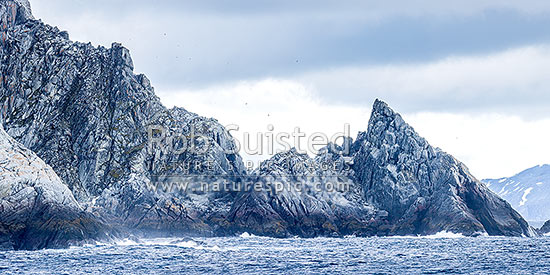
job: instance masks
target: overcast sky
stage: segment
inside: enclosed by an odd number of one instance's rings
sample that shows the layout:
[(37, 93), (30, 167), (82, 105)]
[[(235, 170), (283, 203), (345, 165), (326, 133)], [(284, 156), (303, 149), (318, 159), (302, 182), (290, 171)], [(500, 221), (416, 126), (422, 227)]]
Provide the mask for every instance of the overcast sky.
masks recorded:
[(485, 1), (481, 0), (445, 1), (435, 0), (417, 1), (322, 1), (141, 1), (30, 0), (35, 17), (69, 32), (72, 40), (108, 46), (113, 42), (121, 42), (131, 51), (137, 72), (147, 74), (164, 103), (169, 107), (176, 105), (206, 116), (215, 117), (225, 124), (240, 124), (242, 132), (265, 132), (268, 124), (273, 124), (276, 131), (290, 131), (297, 126), (309, 133), (320, 131), (329, 134), (342, 131), (345, 123), (350, 123), (353, 138), (357, 131), (366, 130), (371, 106), (376, 97), (386, 101), (432, 144), (452, 154), (465, 163), (478, 178), (510, 176), (531, 166), (550, 162), (550, 5), (550, 1)]

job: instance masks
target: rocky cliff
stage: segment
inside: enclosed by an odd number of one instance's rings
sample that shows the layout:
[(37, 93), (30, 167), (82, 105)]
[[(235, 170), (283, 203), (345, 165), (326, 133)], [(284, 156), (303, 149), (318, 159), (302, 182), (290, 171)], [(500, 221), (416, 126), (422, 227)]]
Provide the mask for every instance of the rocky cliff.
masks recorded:
[[(0, 73), (0, 115), (7, 133), (35, 153), (52, 167), (87, 212), (98, 216), (115, 226), (149, 234), (178, 234), (223, 235), (246, 231), (270, 236), (379, 235), (428, 234), (444, 230), (471, 235), (481, 234), (519, 236), (533, 233), (520, 215), (473, 177), (464, 165), (449, 155), (432, 147), (383, 102), (376, 101), (367, 132), (361, 133), (355, 142), (348, 139), (342, 147), (331, 144), (314, 158), (291, 151), (276, 155), (251, 174), (246, 173), (232, 136), (215, 119), (205, 118), (181, 108), (167, 109), (159, 102), (147, 77), (133, 73), (133, 64), (128, 50), (116, 43), (110, 48), (98, 47), (69, 40), (67, 33), (33, 19), (28, 2), (24, 0), (0, 0), (1, 23)], [(240, 188), (213, 188), (229, 184)]]
[[(73, 192), (77, 199), (91, 210), (121, 225), (144, 230), (175, 230), (208, 231), (206, 212), (221, 212), (210, 209), (217, 199), (233, 199), (225, 194), (200, 194), (196, 196), (178, 196), (151, 191), (151, 178), (178, 176), (186, 180), (185, 176), (208, 175), (219, 176), (244, 174), (244, 169), (240, 156), (233, 150), (235, 145), (229, 133), (214, 120), (201, 117), (180, 108), (169, 110), (162, 106), (147, 78), (133, 73), (133, 65), (128, 50), (116, 43), (109, 49), (71, 41), (66, 33), (32, 18), (27, 1), (15, 1), (1, 0), (3, 45), (0, 50), (1, 69), (0, 93), (1, 113), (6, 131), (49, 164)], [(195, 163), (213, 162), (207, 169)], [(205, 150), (182, 150), (194, 146)]]
[(480, 232), (495, 235), (529, 236), (535, 234), (522, 217), (506, 202), (497, 196), (470, 174), (466, 166), (450, 155), (429, 145), (427, 141), (418, 135), (411, 126), (404, 122), (401, 116), (388, 107), (386, 103), (377, 100), (374, 104), (367, 132), (360, 134), (353, 147), (355, 157), (354, 166), (357, 181), (363, 188), (365, 199), (370, 203), (389, 212), (389, 220), (393, 225), (392, 234), (428, 234), (444, 231), (459, 232), (470, 235)]
[[(294, 151), (279, 154), (264, 162), (255, 173), (258, 177), (255, 181), (268, 187), (256, 189), (251, 188), (239, 195), (233, 206), (229, 220), (231, 226), (259, 234), (312, 236), (321, 235), (428, 235), (443, 231), (459, 233), (470, 236), (481, 235), (534, 236), (534, 232), (523, 218), (506, 202), (497, 196), (470, 174), (466, 166), (439, 149), (433, 147), (384, 102), (376, 100), (368, 126), (368, 131), (360, 133), (356, 141), (351, 144), (349, 152), (331, 144), (313, 160)], [(325, 188), (328, 183), (331, 187), (345, 185), (345, 191)], [(276, 190), (281, 184), (287, 188)], [(322, 165), (326, 163), (344, 165)]]
[(228, 220), (230, 229), (236, 231), (247, 231), (255, 234), (279, 236), (303, 236), (312, 237), (322, 235), (332, 235), (337, 236), (352, 235), (367, 236), (385, 234), (381, 229), (380, 225), (384, 223), (383, 217), (387, 215), (383, 210), (382, 213), (363, 199), (361, 187), (353, 181), (353, 173), (341, 149), (331, 144), (327, 147), (314, 159), (304, 154), (300, 154), (294, 149), (290, 151), (278, 154), (261, 164), (260, 168), (253, 173), (252, 181), (255, 185), (241, 193), (233, 204)]
[(96, 217), (82, 210), (68, 188), (55, 173), (52, 169), (33, 153), (7, 135), (5, 131), (0, 126), (0, 248), (7, 249), (31, 249), (67, 247), (72, 244), (80, 244), (91, 239), (109, 239), (108, 234), (105, 230), (105, 225), (98, 221)]

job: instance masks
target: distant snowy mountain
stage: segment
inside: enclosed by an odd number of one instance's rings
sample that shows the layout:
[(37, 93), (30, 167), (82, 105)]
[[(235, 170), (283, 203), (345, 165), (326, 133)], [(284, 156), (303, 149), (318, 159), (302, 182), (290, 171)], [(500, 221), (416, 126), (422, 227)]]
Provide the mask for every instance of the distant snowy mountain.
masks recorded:
[(534, 226), (539, 227), (546, 221), (550, 220), (550, 165), (539, 165), (526, 170), (510, 178), (490, 179), (483, 180), (490, 189), (506, 200)]

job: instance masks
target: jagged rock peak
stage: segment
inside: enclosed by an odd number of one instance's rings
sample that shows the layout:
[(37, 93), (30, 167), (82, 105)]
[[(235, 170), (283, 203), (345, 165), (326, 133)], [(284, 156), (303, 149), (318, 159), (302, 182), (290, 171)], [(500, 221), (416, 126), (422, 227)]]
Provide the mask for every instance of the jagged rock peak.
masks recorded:
[[(427, 142), (417, 134), (411, 126), (404, 121), (400, 114), (396, 112), (388, 106), (388, 104), (378, 99), (376, 99), (373, 105), (373, 108), (369, 124), (367, 136), (372, 137), (372, 135), (380, 134), (380, 131), (388, 130), (392, 130), (395, 132), (405, 132), (406, 136), (416, 136), (422, 144)], [(386, 139), (387, 142), (392, 143), (392, 140), (388, 140), (387, 139), (392, 137), (384, 136), (380, 136)]]
[(377, 113), (384, 114), (387, 116), (391, 116), (395, 114), (395, 112), (391, 109), (387, 103), (377, 98), (374, 103), (373, 106), (373, 113)]
[(389, 220), (394, 226), (391, 234), (432, 234), (441, 231), (459, 232), (468, 235), (473, 235), (486, 232), (490, 235), (532, 236), (533, 232), (523, 218), (506, 203), (495, 195), (470, 174), (466, 166), (447, 153), (433, 147), (384, 102), (376, 99), (367, 132), (359, 135), (354, 145), (354, 168), (357, 181), (363, 189), (366, 201), (389, 213)]
[(313, 161), (307, 154), (298, 152), (297, 148), (292, 148), (288, 151), (282, 152), (276, 154), (271, 158), (262, 162), (259, 168), (256, 172), (263, 175), (289, 175), (296, 176), (300, 175), (302, 176), (306, 175), (314, 170), (314, 166)]
[[(110, 48), (70, 41), (67, 33), (37, 20), (28, 20), (24, 23), (6, 26), (0, 33), (0, 64), (2, 75), (0, 86), (0, 115), (7, 133), (46, 162), (69, 188), (81, 205), (108, 220), (109, 224), (127, 226), (137, 230), (174, 231), (212, 232), (214, 224), (220, 219), (207, 223), (211, 213), (222, 216), (229, 210), (232, 194), (225, 197), (218, 192), (209, 192), (193, 198), (157, 191), (155, 186), (167, 177), (212, 176), (229, 176), (245, 174), (245, 168), (241, 158), (236, 152), (236, 143), (228, 131), (214, 119), (203, 118), (182, 109), (169, 110), (162, 105), (148, 79), (143, 75), (135, 75), (129, 50), (114, 42)], [(212, 211), (214, 204), (220, 212)]]

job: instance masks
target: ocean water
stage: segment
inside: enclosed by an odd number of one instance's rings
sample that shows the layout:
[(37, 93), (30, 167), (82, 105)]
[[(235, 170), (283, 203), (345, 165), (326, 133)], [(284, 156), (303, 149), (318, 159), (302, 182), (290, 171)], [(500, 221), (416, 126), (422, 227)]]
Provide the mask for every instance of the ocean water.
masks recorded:
[(125, 240), (112, 244), (99, 244), (60, 250), (22, 251), (8, 251), (0, 252), (0, 273), (5, 274), (169, 274), (173, 273), (210, 274), (353, 274), (540, 274), (550, 273), (550, 237), (534, 238), (512, 238), (490, 237), (468, 238), (450, 234), (440, 234), (430, 237), (350, 238), (320, 238), (306, 239), (298, 238), (280, 239), (252, 236), (246, 233), (237, 237), (180, 239), (150, 239), (137, 243), (133, 241)]

